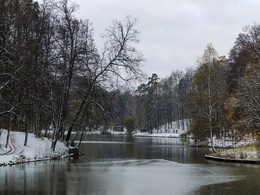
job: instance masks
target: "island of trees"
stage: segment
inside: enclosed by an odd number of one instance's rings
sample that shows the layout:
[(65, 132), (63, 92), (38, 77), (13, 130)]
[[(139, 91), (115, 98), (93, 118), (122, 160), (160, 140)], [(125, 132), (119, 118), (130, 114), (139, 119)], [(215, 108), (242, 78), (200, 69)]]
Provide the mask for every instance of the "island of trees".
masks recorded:
[[(71, 144), (75, 138), (83, 136), (85, 132), (100, 129), (104, 131), (115, 126), (123, 126), (127, 124), (131, 130), (136, 129), (151, 132), (164, 124), (169, 125), (176, 120), (182, 129), (186, 124), (192, 135), (202, 140), (215, 137), (232, 136), (238, 139), (246, 134), (251, 134), (259, 138), (260, 122), (260, 25), (255, 24), (246, 28), (238, 37), (228, 56), (218, 56), (217, 52), (212, 44), (207, 45), (204, 52), (194, 68), (190, 68), (185, 71), (173, 71), (167, 78), (161, 78), (155, 73), (134, 90), (126, 86), (129, 81), (144, 78), (140, 67), (143, 63), (143, 56), (135, 47), (139, 40), (135, 25), (137, 20), (127, 16), (124, 21), (114, 21), (104, 32), (104, 48), (98, 49), (95, 42), (90, 20), (81, 20), (75, 17), (76, 6), (70, 4), (65, 0), (55, 3), (45, 1), (41, 4), (32, 0), (2, 0), (0, 7), (0, 128), (10, 131), (25, 131), (24, 145), (27, 145), (27, 133), (34, 133), (37, 137), (48, 136), (52, 139), (53, 151), (58, 140)], [(6, 147), (10, 138), (7, 135)], [(214, 146), (211, 140), (213, 151)]]

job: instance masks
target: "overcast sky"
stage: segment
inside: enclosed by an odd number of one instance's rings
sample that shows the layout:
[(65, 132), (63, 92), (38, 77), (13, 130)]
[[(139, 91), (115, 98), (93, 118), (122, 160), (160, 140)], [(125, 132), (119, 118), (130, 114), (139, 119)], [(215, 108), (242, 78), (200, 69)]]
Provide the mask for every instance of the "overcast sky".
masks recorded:
[(89, 19), (93, 25), (96, 41), (100, 44), (100, 36), (106, 27), (115, 19), (122, 20), (129, 15), (138, 19), (137, 29), (140, 33), (140, 41), (139, 48), (142, 52), (146, 60), (143, 69), (149, 76), (153, 73), (157, 73), (160, 79), (170, 75), (173, 70), (184, 70), (188, 67), (195, 66), (197, 57), (202, 55), (205, 48), (208, 43), (213, 43), (219, 55), (224, 55), (228, 56), (229, 51), (232, 47), (239, 33), (243, 32), (242, 28), (248, 25), (260, 24), (260, 0), (74, 0), (79, 6), (77, 13), (78, 18)]

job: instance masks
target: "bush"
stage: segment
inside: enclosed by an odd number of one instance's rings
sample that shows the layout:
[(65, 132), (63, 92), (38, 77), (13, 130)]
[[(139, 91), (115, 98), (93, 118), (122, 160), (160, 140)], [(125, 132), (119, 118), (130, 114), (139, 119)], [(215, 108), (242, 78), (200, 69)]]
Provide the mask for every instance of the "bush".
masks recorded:
[(130, 135), (135, 129), (135, 125), (136, 121), (134, 116), (127, 116), (125, 120), (125, 126), (127, 130), (127, 131)]

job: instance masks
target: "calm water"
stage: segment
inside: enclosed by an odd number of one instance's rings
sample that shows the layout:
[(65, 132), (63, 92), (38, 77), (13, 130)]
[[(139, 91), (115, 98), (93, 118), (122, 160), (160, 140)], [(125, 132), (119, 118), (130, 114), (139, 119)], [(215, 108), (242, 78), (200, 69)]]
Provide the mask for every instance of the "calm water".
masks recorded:
[(135, 138), (124, 136), (109, 136), (89, 135), (82, 144), (81, 151), (85, 151), (85, 155), (76, 160), (65, 160), (42, 162), (0, 168), (0, 194), (54, 194), (63, 195), (67, 194), (120, 195), (128, 194), (132, 195), (136, 194), (149, 195), (157, 194), (161, 195), (174, 194), (235, 194), (260, 194), (260, 165), (249, 165), (224, 163), (209, 161), (204, 159), (204, 155), (207, 151), (202, 148), (189, 148), (184, 140), (177, 138)]

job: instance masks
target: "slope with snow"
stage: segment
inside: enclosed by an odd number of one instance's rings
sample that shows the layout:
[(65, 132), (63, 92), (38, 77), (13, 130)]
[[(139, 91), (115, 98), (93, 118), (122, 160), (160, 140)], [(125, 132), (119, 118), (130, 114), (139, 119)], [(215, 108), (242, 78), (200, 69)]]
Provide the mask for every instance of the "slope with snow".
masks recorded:
[(10, 165), (19, 163), (23, 162), (27, 162), (43, 160), (58, 158), (69, 155), (68, 154), (68, 148), (65, 144), (61, 142), (57, 142), (56, 148), (54, 152), (51, 149), (51, 141), (46, 138), (36, 138), (35, 135), (31, 134), (28, 135), (28, 139), (27, 146), (24, 146), (25, 133), (21, 132), (10, 132), (10, 138), (8, 147), (6, 149), (5, 147), (7, 132), (8, 131), (4, 130), (1, 135), (0, 140), (0, 165), (5, 165), (9, 164)]

